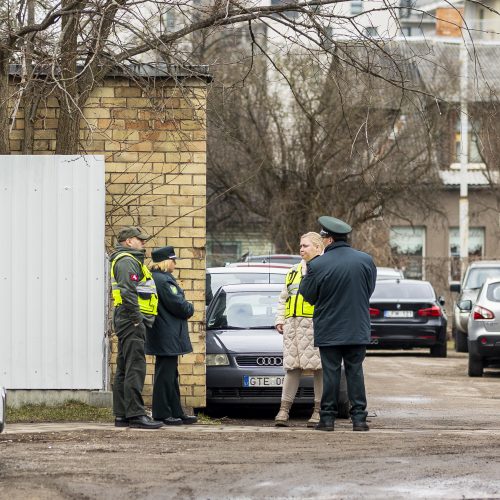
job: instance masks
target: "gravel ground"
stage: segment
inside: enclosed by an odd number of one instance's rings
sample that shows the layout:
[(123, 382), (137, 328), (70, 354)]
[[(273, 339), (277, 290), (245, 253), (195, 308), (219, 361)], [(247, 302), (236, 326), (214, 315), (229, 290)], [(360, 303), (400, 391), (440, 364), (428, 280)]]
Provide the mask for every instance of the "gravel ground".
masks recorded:
[(0, 498), (15, 499), (107, 498), (302, 498), (500, 498), (500, 370), (488, 370), (482, 379), (472, 379), (466, 376), (467, 355), (453, 353), (446, 359), (429, 358), (425, 353), (407, 352), (397, 354), (371, 354), (365, 364), (371, 431), (367, 433), (354, 433), (348, 420), (337, 420), (334, 433), (319, 432), (305, 428), (308, 412), (295, 412), (290, 429), (275, 429), (272, 422), (275, 410), (250, 411), (246, 409), (220, 412), (213, 416), (222, 417), (222, 425), (198, 425), (149, 431), (117, 429), (108, 424), (11, 424), (0, 437)]

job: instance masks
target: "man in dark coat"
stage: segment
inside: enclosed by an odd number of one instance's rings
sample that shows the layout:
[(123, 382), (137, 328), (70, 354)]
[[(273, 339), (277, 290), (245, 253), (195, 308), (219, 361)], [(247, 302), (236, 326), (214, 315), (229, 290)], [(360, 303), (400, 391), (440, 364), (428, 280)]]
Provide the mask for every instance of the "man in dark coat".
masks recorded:
[(308, 302), (315, 306), (313, 319), (315, 346), (319, 347), (323, 370), (323, 394), (321, 404), (320, 420), (315, 429), (334, 431), (334, 421), (338, 413), (338, 405), (342, 360), (344, 365), (351, 408), (350, 412), (354, 431), (369, 431), (366, 421), (367, 414), (366, 409), (367, 404), (362, 364), (366, 354), (366, 345), (370, 343), (370, 329), (369, 300), (375, 287), (376, 277), (376, 268), (371, 255), (352, 249), (347, 242), (347, 236), (352, 230), (350, 226), (344, 222), (332, 217), (323, 216), (318, 219), (326, 247), (323, 255), (316, 258), (308, 263), (306, 275), (300, 284), (300, 292)]
[(151, 269), (156, 285), (159, 299), (158, 310), (158, 315), (153, 326), (147, 328), (145, 354), (156, 355), (152, 405), (152, 413), (154, 419), (163, 421), (166, 425), (192, 424), (198, 420), (195, 416), (186, 415), (181, 405), (178, 377), (178, 356), (189, 353), (193, 351), (189, 336), (187, 320), (194, 314), (194, 305), (185, 299), (184, 292), (177, 282), (172, 273), (176, 266), (176, 254), (172, 245), (151, 251), (153, 263)]

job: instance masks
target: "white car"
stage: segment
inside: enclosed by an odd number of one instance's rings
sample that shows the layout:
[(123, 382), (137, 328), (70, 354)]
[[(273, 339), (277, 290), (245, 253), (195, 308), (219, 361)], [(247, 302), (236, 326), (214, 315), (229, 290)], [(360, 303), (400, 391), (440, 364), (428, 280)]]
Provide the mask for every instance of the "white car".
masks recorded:
[(500, 363), (500, 277), (487, 279), (484, 283), (479, 292), (475, 304), (470, 300), (464, 300), (458, 305), (464, 310), (470, 312), (468, 322), (468, 350), (469, 354), (468, 371), (468, 375), (472, 377), (479, 377), (483, 375), (484, 366), (497, 365)]
[(377, 267), (377, 280), (398, 279), (404, 279), (404, 275), (402, 270), (396, 268), (384, 267)]

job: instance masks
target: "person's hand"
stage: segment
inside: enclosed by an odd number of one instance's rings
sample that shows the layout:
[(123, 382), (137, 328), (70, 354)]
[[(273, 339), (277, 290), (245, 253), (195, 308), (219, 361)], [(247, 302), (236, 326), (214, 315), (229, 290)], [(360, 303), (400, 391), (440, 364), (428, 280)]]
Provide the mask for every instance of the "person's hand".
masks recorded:
[(281, 334), (283, 334), (284, 329), (284, 325), (282, 324), (276, 324), (275, 326), (277, 331)]

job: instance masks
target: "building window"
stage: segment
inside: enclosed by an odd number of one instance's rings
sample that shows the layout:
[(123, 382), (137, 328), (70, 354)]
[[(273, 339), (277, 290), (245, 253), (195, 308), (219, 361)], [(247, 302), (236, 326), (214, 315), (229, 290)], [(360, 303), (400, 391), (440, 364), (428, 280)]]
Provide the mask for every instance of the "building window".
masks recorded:
[(350, 4), (350, 9), (351, 15), (356, 15), (362, 13), (364, 9), (363, 8), (363, 2), (358, 0), (352, 0)]
[[(460, 281), (461, 277), (460, 252), (460, 242), (459, 227), (450, 227), (449, 232), (450, 271), (450, 281)], [(476, 260), (484, 256), (485, 231), (484, 227), (469, 227), (468, 255), (470, 260)]]
[(400, 14), (400, 18), (409, 18), (411, 15), (412, 9), (414, 5), (413, 0), (400, 0), (400, 11), (399, 9)]
[(392, 260), (398, 268), (402, 269), (406, 278), (417, 279), (422, 279), (424, 276), (424, 268), (423, 263), (424, 259), (425, 239), (425, 227), (417, 227), (393, 226), (390, 231), (390, 243)]
[[(294, 4), (297, 2), (294, 0), (271, 0), (271, 6), (279, 6), (289, 4)], [(288, 18), (290, 19), (294, 19), (298, 17), (299, 13), (298, 11), (284, 11), (279, 14), (282, 14)]]
[(210, 247), (210, 256), (207, 256), (211, 267), (218, 266), (223, 266), (229, 262), (234, 262), (238, 260), (240, 255), (240, 242), (220, 242), (212, 241)]
[(365, 35), (371, 38), (378, 37), (378, 30), (376, 27), (370, 26), (372, 27), (366, 27), (365, 29)]
[(176, 17), (174, 12), (172, 8), (169, 11), (165, 13), (162, 17), (163, 32), (166, 33), (170, 33), (174, 31), (175, 31), (176, 25)]
[[(477, 126), (473, 126), (469, 120), (469, 134), (468, 132), (469, 138), (468, 148), (469, 158), (468, 163), (482, 163), (482, 160), (480, 152), (480, 141), (478, 135), (478, 131)], [(456, 162), (460, 162), (461, 146), (461, 121), (459, 116), (455, 124), (455, 154)]]

